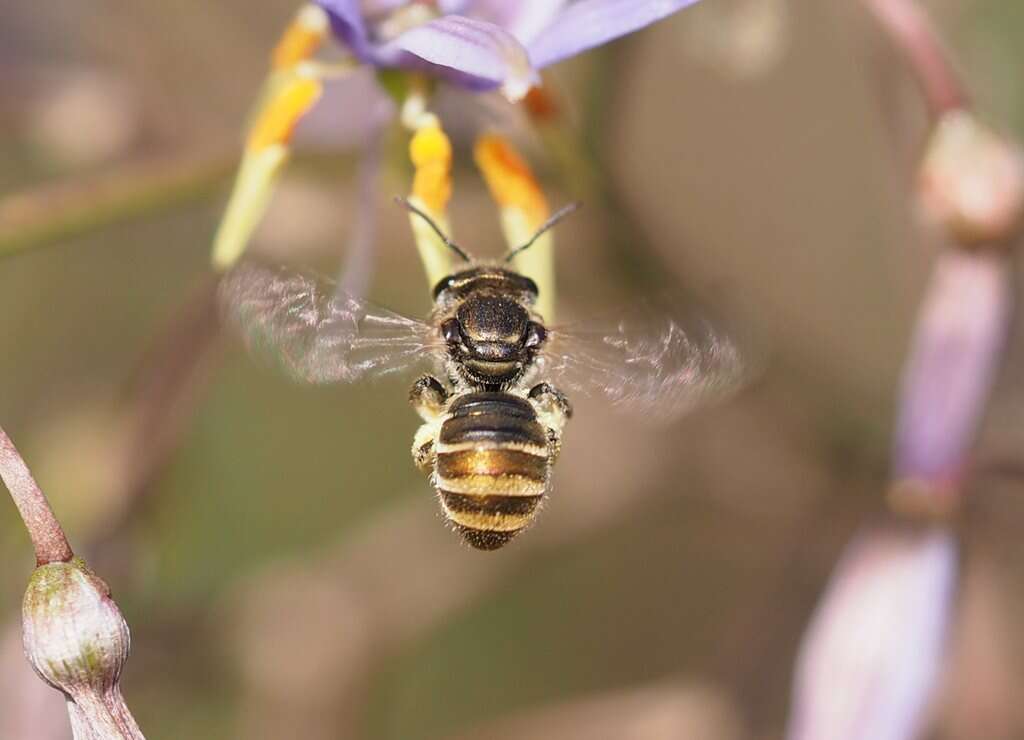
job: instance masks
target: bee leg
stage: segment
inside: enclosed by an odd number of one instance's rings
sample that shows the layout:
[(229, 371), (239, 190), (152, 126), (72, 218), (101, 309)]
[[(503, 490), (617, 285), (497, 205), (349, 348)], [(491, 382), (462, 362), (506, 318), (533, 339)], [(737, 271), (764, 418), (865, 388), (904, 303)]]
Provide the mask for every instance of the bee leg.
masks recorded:
[(449, 394), (442, 384), (435, 377), (424, 375), (416, 381), (410, 390), (409, 399), (414, 408), (424, 421), (429, 422), (435, 421), (443, 412), (448, 402)]
[(531, 389), (528, 395), (529, 399), (533, 402), (539, 414), (544, 415), (553, 415), (561, 418), (559, 428), (572, 416), (572, 407), (566, 395), (548, 383), (542, 382)]
[(433, 472), (436, 459), (436, 454), (434, 442), (440, 426), (437, 421), (424, 423), (416, 433), (412, 448), (412, 454), (414, 463), (422, 472), (429, 473)]
[(552, 462), (556, 459), (560, 451), (562, 430), (566, 422), (572, 415), (572, 407), (567, 397), (562, 392), (545, 382), (537, 385), (529, 391), (528, 397), (534, 406), (541, 423), (545, 426), (548, 435), (550, 452)]
[(434, 442), (437, 436), (449, 398), (448, 392), (435, 377), (425, 375), (416, 381), (410, 390), (409, 399), (414, 408), (424, 421), (415, 436), (412, 448), (413, 461), (419, 469), (427, 473), (432, 472), (435, 464), (436, 454)]

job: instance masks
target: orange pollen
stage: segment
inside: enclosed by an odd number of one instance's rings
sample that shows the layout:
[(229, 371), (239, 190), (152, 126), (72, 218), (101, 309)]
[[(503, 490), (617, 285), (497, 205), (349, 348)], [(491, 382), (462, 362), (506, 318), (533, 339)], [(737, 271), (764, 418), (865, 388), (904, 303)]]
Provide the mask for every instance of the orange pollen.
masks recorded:
[(501, 135), (489, 134), (479, 137), (474, 151), (475, 161), (482, 172), (494, 200), (503, 208), (516, 207), (522, 209), (533, 225), (538, 226), (548, 218), (550, 210), (546, 199), (528, 164)]
[(410, 158), (415, 168), (413, 187), (413, 194), (423, 201), (433, 213), (443, 213), (451, 196), (452, 187), (451, 182), (452, 150), (448, 137), (439, 126), (432, 125), (419, 129), (411, 139), (409, 147)]
[(309, 18), (313, 11), (301, 12), (289, 25), (275, 47), (272, 54), (272, 69), (277, 70), (284, 69), (311, 58), (321, 47), (327, 34), (328, 26), (313, 15), (313, 19)]
[(297, 124), (319, 98), (322, 92), (322, 84), (316, 80), (299, 78), (289, 82), (263, 107), (250, 133), (247, 144), (248, 151), (258, 151), (274, 145), (288, 143)]
[(537, 121), (546, 122), (557, 118), (560, 113), (559, 105), (549, 90), (541, 86), (533, 86), (522, 101), (529, 115)]

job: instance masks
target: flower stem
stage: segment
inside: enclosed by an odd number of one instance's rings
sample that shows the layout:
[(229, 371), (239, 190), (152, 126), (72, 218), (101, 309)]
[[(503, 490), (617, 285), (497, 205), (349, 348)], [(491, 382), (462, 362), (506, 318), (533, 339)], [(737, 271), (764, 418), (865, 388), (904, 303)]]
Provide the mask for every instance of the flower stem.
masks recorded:
[(893, 42), (901, 51), (917, 77), (932, 113), (937, 117), (948, 111), (968, 107), (970, 103), (968, 95), (935, 29), (927, 16), (914, 0), (864, 0), (866, 8), (876, 19)]
[[(88, 234), (113, 224), (133, 220), (213, 197), (230, 180), (237, 165), (237, 152), (225, 150), (184, 159), (178, 154), (156, 156), (126, 164), (114, 170), (88, 177), (48, 184), (22, 192), (0, 197), (0, 259), (49, 245), (65, 239)], [(351, 155), (309, 152), (295, 156), (295, 169), (319, 172), (333, 172), (350, 166)]]
[(0, 476), (6, 485), (27, 529), (35, 550), (38, 566), (54, 562), (66, 562), (71, 560), (74, 554), (61, 527), (44, 495), (37, 485), (24, 461), (5, 432), (0, 427)]
[(71, 722), (74, 740), (146, 740), (127, 706), (119, 688), (114, 687), (99, 694), (92, 692), (84, 692), (68, 701), (68, 709)]
[(200, 398), (218, 365), (222, 334), (217, 305), (217, 279), (211, 275), (204, 275), (139, 364), (130, 393), (129, 421), (131, 432), (127, 445), (120, 450), (114, 464), (118, 470), (117, 497), (122, 503), (118, 513), (110, 518), (89, 546), (94, 551), (113, 540), (140, 510), (155, 481), (180, 444)]
[(187, 159), (184, 163), (180, 155), (162, 156), (133, 162), (115, 170), (85, 178), (51, 184), (0, 199), (0, 258), (102, 228), (108, 225), (202, 199), (212, 194), (229, 177), (234, 165), (234, 154), (226, 154)]

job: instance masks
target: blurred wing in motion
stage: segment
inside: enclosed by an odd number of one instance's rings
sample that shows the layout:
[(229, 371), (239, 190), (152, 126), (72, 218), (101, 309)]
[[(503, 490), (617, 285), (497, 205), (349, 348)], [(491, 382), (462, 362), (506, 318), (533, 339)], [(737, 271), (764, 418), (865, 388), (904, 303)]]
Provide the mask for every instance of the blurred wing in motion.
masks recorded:
[(362, 300), (338, 291), (333, 285), (307, 274), (248, 263), (243, 263), (223, 277), (220, 289), (221, 305), (226, 318), (239, 329), (249, 349), (255, 354), (270, 358), (296, 380), (318, 384), (355, 381), (368, 377), (404, 371), (431, 358), (440, 341), (431, 325), (374, 306)]
[(668, 315), (641, 315), (624, 319), (603, 329), (584, 325), (551, 329), (541, 360), (543, 378), (567, 391), (604, 397), (622, 410), (660, 422), (669, 421), (701, 404), (724, 398), (739, 387), (749, 375), (735, 343), (704, 320), (682, 321)]

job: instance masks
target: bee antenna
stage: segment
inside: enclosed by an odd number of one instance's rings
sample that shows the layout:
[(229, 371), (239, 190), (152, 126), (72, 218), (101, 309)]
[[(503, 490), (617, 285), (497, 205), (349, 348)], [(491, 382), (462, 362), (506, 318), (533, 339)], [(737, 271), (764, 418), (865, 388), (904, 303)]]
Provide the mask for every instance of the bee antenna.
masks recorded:
[(394, 199), (396, 203), (402, 206), (412, 213), (418, 216), (424, 220), (444, 243), (445, 245), (466, 262), (471, 262), (470, 256), (461, 248), (453, 242), (450, 239), (439, 226), (429, 215), (406, 198), (397, 196)]
[(505, 262), (510, 262), (517, 256), (532, 246), (537, 240), (541, 236), (552, 228), (565, 218), (580, 209), (583, 205), (581, 201), (577, 201), (564, 206), (544, 222), (526, 243), (511, 250), (505, 257)]

